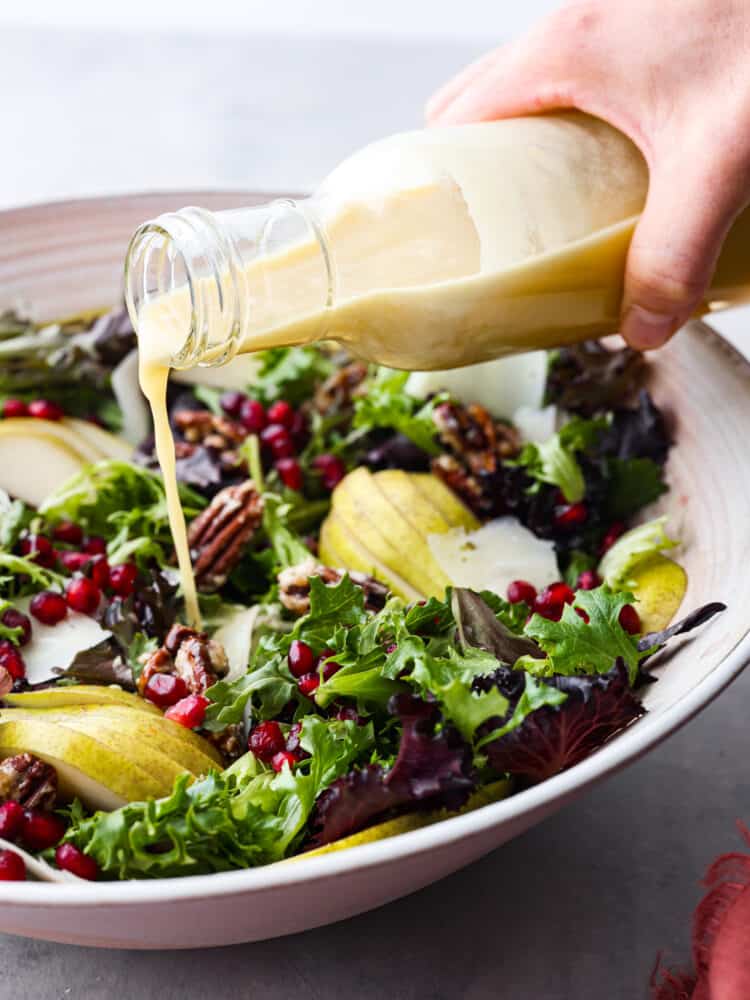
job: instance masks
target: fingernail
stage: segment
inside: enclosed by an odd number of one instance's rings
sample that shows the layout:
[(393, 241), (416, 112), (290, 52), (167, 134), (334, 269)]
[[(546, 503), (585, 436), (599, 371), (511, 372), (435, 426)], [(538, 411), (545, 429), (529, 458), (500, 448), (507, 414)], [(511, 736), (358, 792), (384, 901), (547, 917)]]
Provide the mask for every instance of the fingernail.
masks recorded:
[(633, 305), (627, 309), (622, 322), (620, 331), (625, 340), (633, 347), (640, 350), (648, 350), (660, 347), (670, 338), (680, 324), (679, 318), (675, 316), (667, 316), (647, 310), (637, 305)]

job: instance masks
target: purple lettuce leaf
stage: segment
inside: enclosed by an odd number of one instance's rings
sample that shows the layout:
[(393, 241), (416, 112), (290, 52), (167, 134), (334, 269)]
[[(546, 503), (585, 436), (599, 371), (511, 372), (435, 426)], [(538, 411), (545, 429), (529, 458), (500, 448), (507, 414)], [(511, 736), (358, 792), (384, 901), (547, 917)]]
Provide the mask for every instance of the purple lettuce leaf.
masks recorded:
[(318, 798), (311, 818), (309, 848), (319, 847), (355, 833), (375, 823), (402, 812), (443, 807), (458, 809), (464, 804), (477, 783), (472, 768), (472, 751), (451, 726), (435, 729), (442, 718), (437, 706), (410, 694), (398, 694), (390, 700), (389, 711), (400, 718), (402, 730), (398, 756), (389, 770), (377, 763), (353, 771), (334, 782)]
[[(580, 762), (616, 733), (644, 714), (645, 710), (631, 689), (627, 669), (623, 663), (617, 662), (608, 674), (588, 676), (568, 676), (556, 675), (544, 678), (544, 683), (566, 695), (566, 700), (558, 706), (547, 705), (529, 714), (520, 726), (484, 746), (489, 765), (496, 771), (521, 776), (531, 783), (540, 782)], [(498, 679), (504, 694), (509, 688), (505, 670)]]

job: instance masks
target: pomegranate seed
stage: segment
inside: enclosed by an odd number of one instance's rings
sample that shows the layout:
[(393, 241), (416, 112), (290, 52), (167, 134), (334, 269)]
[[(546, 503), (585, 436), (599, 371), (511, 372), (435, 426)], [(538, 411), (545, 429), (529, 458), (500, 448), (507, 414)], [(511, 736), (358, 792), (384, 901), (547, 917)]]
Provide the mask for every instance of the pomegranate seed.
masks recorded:
[(156, 673), (151, 676), (146, 684), (144, 691), (144, 697), (160, 708), (170, 707), (188, 696), (189, 692), (186, 683), (182, 677), (166, 673)]
[(586, 570), (581, 573), (577, 582), (577, 589), (590, 590), (594, 589), (601, 585), (601, 579), (596, 571), (592, 570)]
[(53, 626), (57, 624), (67, 616), (67, 604), (65, 599), (61, 594), (50, 591), (42, 591), (32, 598), (29, 609), (32, 616), (43, 624)]
[(325, 489), (332, 491), (345, 476), (345, 468), (344, 464), (340, 458), (334, 455), (328, 454), (324, 454), (315, 457), (312, 461), (311, 465), (321, 473), (322, 482)]
[(507, 592), (507, 598), (509, 602), (514, 604), (523, 602), (532, 607), (537, 597), (537, 592), (534, 586), (527, 581), (517, 580), (512, 582), (508, 585)]
[(246, 395), (240, 392), (226, 392), (221, 396), (219, 402), (222, 409), (227, 416), (237, 419), (241, 417), (242, 408), (247, 399)]
[(100, 536), (94, 535), (86, 538), (83, 545), (83, 551), (91, 555), (99, 555), (106, 554), (107, 548), (106, 540)]
[(29, 617), (25, 614), (13, 608), (7, 608), (0, 619), (6, 627), (15, 629), (19, 628), (22, 630), (17, 642), (20, 647), (25, 646), (30, 641), (32, 634), (32, 626)]
[(293, 407), (286, 400), (278, 400), (269, 407), (267, 412), (267, 416), (269, 424), (279, 424), (285, 427), (286, 429), (291, 430), (295, 415)]
[(617, 540), (623, 532), (625, 525), (621, 522), (613, 522), (608, 529), (602, 541), (599, 552), (602, 554), (606, 552)]
[(97, 879), (99, 872), (98, 864), (93, 858), (85, 854), (74, 845), (69, 842), (58, 846), (55, 852), (55, 862), (60, 869), (70, 872), (80, 878), (93, 881)]
[(204, 721), (206, 709), (210, 702), (204, 695), (189, 695), (170, 707), (165, 713), (165, 717), (192, 730), (201, 725)]
[(341, 668), (340, 664), (333, 660), (329, 660), (322, 665), (322, 676), (324, 682), (331, 678)]
[(294, 753), (286, 751), (281, 751), (274, 755), (271, 762), (275, 772), (280, 772), (286, 764), (291, 768), (297, 763), (297, 758)]
[(3, 416), (8, 419), (28, 416), (28, 408), (25, 402), (16, 398), (7, 398), (3, 404)]
[(62, 521), (53, 529), (53, 538), (57, 541), (68, 544), (77, 546), (83, 543), (83, 531), (80, 526), (70, 521)]
[(132, 563), (117, 564), (109, 569), (109, 583), (114, 592), (120, 596), (125, 597), (129, 596), (135, 589), (138, 571), (136, 565)]
[(303, 476), (302, 469), (298, 461), (294, 458), (281, 458), (274, 464), (284, 485), (288, 488), (298, 491), (302, 489), (303, 485)]
[(71, 574), (77, 572), (82, 571), (86, 564), (90, 562), (91, 556), (87, 553), (71, 551), (62, 551), (58, 553), (58, 558), (63, 567)]
[(395, 652), (398, 648), (398, 643), (391, 643), (386, 646), (385, 651), (386, 654), (389, 655)]
[(93, 583), (102, 590), (106, 589), (110, 583), (110, 568), (105, 555), (96, 555), (91, 560), (87, 572)]
[(246, 399), (242, 404), (240, 410), (239, 418), (244, 427), (251, 433), (257, 434), (264, 430), (267, 423), (267, 419), (265, 410), (263, 406), (259, 401), (251, 399)]
[(24, 815), (24, 809), (18, 802), (11, 800), (0, 803), (0, 838), (13, 841), (21, 829)]
[(566, 583), (559, 581), (548, 586), (539, 596), (539, 602), (548, 601), (552, 603), (563, 603), (571, 604), (575, 596), (574, 592)]
[(637, 611), (633, 605), (627, 604), (621, 609), (618, 620), (623, 629), (630, 634), (633, 635), (640, 633), (642, 629), (641, 621)]
[(260, 438), (263, 445), (270, 449), (275, 458), (285, 458), (293, 456), (295, 449), (290, 435), (287, 429), (281, 424), (270, 424), (260, 433)]
[(318, 674), (311, 672), (301, 676), (298, 681), (298, 688), (301, 693), (308, 698), (313, 696), (314, 691), (320, 686), (320, 678)]
[(14, 851), (5, 849), (0, 851), (0, 881), (22, 881), (26, 879), (26, 871), (25, 864), (21, 856)]
[(545, 618), (552, 621), (558, 621), (561, 619), (564, 605), (562, 603), (548, 602), (541, 602), (538, 598), (533, 607), (533, 611)]
[(53, 568), (56, 558), (56, 553), (49, 539), (44, 536), (36, 534), (29, 534), (20, 540), (19, 546), (19, 550), (22, 555), (27, 557), (41, 566), (48, 568)]
[(37, 399), (28, 404), (28, 415), (35, 418), (53, 421), (61, 420), (64, 416), (64, 412), (60, 406), (48, 400), (42, 399)]
[(98, 608), (101, 597), (101, 590), (93, 580), (82, 576), (73, 579), (68, 585), (66, 592), (66, 600), (69, 607), (73, 610), (83, 614), (92, 615)]
[(555, 512), (554, 522), (556, 526), (564, 528), (569, 528), (583, 524), (588, 519), (588, 507), (583, 503), (574, 503), (557, 508)]
[(293, 640), (290, 645), (287, 658), (290, 671), (294, 677), (299, 678), (308, 673), (312, 673), (315, 665), (315, 657), (313, 652), (309, 645), (300, 640)]
[(56, 845), (65, 833), (65, 825), (61, 819), (52, 813), (38, 810), (25, 810), (20, 832), (20, 838), (25, 846), (32, 851), (41, 851)]
[(574, 610), (583, 621), (588, 624), (590, 622), (590, 618), (587, 612), (582, 608), (575, 606)]
[(14, 644), (9, 640), (0, 640), (0, 664), (10, 675), (15, 680), (20, 680), (24, 678), (26, 674), (26, 667), (22, 655)]
[(302, 729), (302, 722), (298, 722), (291, 725), (287, 735), (285, 749), (293, 753), (300, 750), (300, 741)]
[(356, 710), (351, 706), (342, 706), (336, 711), (335, 718), (341, 721), (353, 721), (360, 725), (362, 724), (362, 720)]
[(300, 448), (306, 444), (309, 436), (307, 422), (304, 414), (300, 411), (296, 411), (293, 419), (289, 427), (289, 431), (296, 446)]
[(248, 742), (248, 750), (265, 763), (269, 763), (276, 754), (284, 750), (286, 741), (278, 723), (274, 721), (266, 721), (256, 725), (251, 732)]

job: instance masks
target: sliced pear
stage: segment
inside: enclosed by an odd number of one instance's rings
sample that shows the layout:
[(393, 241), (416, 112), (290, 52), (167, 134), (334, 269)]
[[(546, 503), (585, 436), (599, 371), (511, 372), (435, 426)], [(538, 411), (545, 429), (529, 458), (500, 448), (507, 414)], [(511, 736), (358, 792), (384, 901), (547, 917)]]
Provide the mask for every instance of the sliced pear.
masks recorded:
[(167, 746), (159, 747), (154, 740), (145, 740), (137, 721), (148, 718), (145, 714), (110, 706), (78, 706), (65, 709), (48, 709), (38, 710), (14, 709), (14, 719), (32, 721), (37, 720), (58, 725), (66, 729), (89, 737), (115, 753), (123, 760), (137, 767), (145, 774), (158, 781), (163, 789), (162, 794), (169, 794), (176, 778), (187, 769), (169, 755)]
[[(385, 470), (377, 475), (381, 477), (390, 476), (391, 471), (395, 471), (407, 476), (414, 487), (421, 493), (437, 508), (452, 527), (463, 527), (468, 531), (476, 530), (481, 524), (474, 515), (438, 477), (428, 473), (407, 474), (397, 470)], [(384, 484), (388, 481), (385, 477)]]
[(68, 717), (87, 726), (90, 735), (98, 739), (97, 732), (106, 730), (117, 733), (121, 745), (126, 753), (130, 752), (129, 747), (138, 744), (167, 756), (171, 762), (178, 764), (180, 772), (186, 770), (197, 776), (205, 775), (209, 770), (223, 767), (220, 754), (207, 740), (183, 726), (179, 726), (167, 719), (157, 710), (156, 715), (140, 712), (134, 713), (132, 709), (119, 705), (106, 705), (70, 706), (57, 713), (61, 721)]
[(156, 715), (161, 718), (162, 714), (157, 707), (145, 699), (115, 686), (85, 685), (71, 685), (26, 692), (12, 693), (4, 696), (5, 703), (13, 707), (35, 709), (50, 709), (90, 705), (118, 705), (145, 713)]
[(82, 470), (89, 461), (82, 454), (56, 435), (46, 435), (38, 430), (32, 432), (28, 430), (27, 424), (48, 422), (19, 418), (0, 421), (0, 487), (10, 495), (36, 507), (40, 506), (47, 496)]
[(133, 447), (126, 440), (104, 429), (89, 421), (73, 418), (65, 418), (61, 423), (72, 431), (77, 437), (79, 442), (84, 442), (98, 454), (99, 458), (93, 460), (110, 459), (128, 461), (133, 457)]
[(4, 758), (25, 752), (31, 753), (54, 766), (58, 775), (60, 791), (63, 799), (80, 798), (88, 808), (112, 810), (128, 802), (159, 797), (169, 793), (171, 788), (102, 743), (90, 737), (43, 718), (15, 718), (16, 709), (0, 710), (0, 757)]
[(373, 484), (425, 540), (429, 534), (448, 532), (452, 525), (439, 508), (428, 499), (415, 485), (409, 475), (401, 470), (385, 470), (372, 476)]
[[(70, 428), (65, 420), (52, 421), (28, 417), (21, 417), (4, 420), (0, 426), (0, 433), (5, 434), (20, 435), (35, 439), (42, 437), (47, 439), (52, 438), (76, 453), (87, 462), (95, 462), (101, 460), (103, 454), (86, 439), (82, 439), (75, 431)], [(35, 447), (32, 440), (29, 447)], [(29, 453), (27, 453), (27, 463), (29, 460)]]
[(368, 828), (360, 832), (333, 842), (322, 847), (296, 856), (288, 860), (292, 861), (322, 855), (377, 841), (418, 829), (452, 816), (464, 814), (508, 796), (512, 790), (512, 780), (501, 780), (481, 788), (474, 792), (464, 807), (456, 812), (441, 810), (423, 813), (410, 813)]
[(319, 552), (321, 560), (326, 564), (335, 568), (355, 570), (372, 575), (387, 584), (392, 592), (408, 601), (417, 601), (423, 595), (402, 577), (368, 550), (334, 511), (326, 519), (321, 528), (319, 539)]
[(630, 574), (630, 589), (636, 598), (635, 606), (641, 620), (643, 633), (658, 631), (668, 626), (675, 616), (683, 600), (687, 587), (687, 574), (679, 564), (662, 555), (657, 555), (636, 566)]
[(442, 596), (450, 581), (434, 560), (425, 539), (410, 521), (405, 518), (378, 487), (372, 474), (366, 468), (358, 468), (345, 477), (333, 493), (332, 509), (353, 535), (378, 559), (387, 566), (397, 568), (400, 576), (423, 595)]

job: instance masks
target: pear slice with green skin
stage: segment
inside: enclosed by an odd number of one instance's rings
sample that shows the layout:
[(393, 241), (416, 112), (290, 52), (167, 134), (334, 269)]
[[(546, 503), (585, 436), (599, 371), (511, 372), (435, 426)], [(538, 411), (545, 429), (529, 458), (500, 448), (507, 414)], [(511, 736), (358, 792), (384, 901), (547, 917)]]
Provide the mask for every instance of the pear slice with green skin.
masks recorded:
[(55, 767), (62, 799), (69, 800), (77, 797), (91, 809), (115, 809), (128, 802), (163, 797), (171, 792), (171, 784), (166, 785), (97, 740), (53, 722), (38, 718), (13, 718), (18, 710), (10, 709), (0, 712), (0, 759), (27, 751)]
[(334, 491), (331, 507), (356, 538), (384, 565), (398, 569), (398, 574), (424, 596), (442, 596), (450, 581), (434, 560), (426, 541), (410, 522), (405, 519), (378, 488), (371, 473), (365, 467), (350, 472)]
[(449, 520), (443, 516), (442, 512), (417, 489), (410, 476), (400, 470), (386, 470), (373, 474), (373, 482), (386, 498), (425, 540), (429, 534), (442, 534), (448, 532), (452, 526)]
[[(29, 721), (40, 719), (91, 738), (106, 747), (149, 775), (165, 789), (161, 794), (169, 794), (176, 778), (185, 772), (186, 768), (170, 756), (166, 746), (160, 748), (151, 740), (146, 740), (135, 720), (146, 719), (145, 715), (111, 707), (79, 706), (64, 710), (49, 709), (39, 710), (13, 709), (14, 716)], [(132, 729), (128, 723), (131, 715), (135, 724)]]
[(351, 531), (335, 511), (328, 515), (321, 528), (319, 539), (319, 553), (321, 561), (326, 565), (339, 569), (357, 570), (372, 576), (388, 585), (392, 593), (410, 602), (416, 601), (422, 598), (422, 594), (414, 588), (389, 566), (373, 555)]
[(49, 495), (82, 470), (88, 463), (87, 459), (57, 436), (28, 431), (24, 425), (44, 421), (35, 421), (30, 418), (0, 420), (0, 486), (6, 493), (38, 508)]
[[(131, 743), (140, 742), (167, 756), (170, 760), (178, 764), (181, 770), (186, 770), (197, 776), (206, 775), (209, 770), (224, 769), (220, 753), (206, 740), (191, 730), (166, 718), (157, 710), (156, 717), (142, 713), (135, 713), (126, 707), (115, 705), (72, 706), (59, 713), (62, 721), (65, 716), (86, 720), (89, 726), (115, 731), (123, 737), (130, 739)], [(98, 738), (92, 728), (91, 735)]]
[(133, 454), (133, 447), (122, 438), (104, 429), (89, 421), (73, 418), (64, 418), (62, 424), (67, 427), (75, 434), (79, 441), (83, 440), (100, 455), (100, 459), (111, 459), (123, 461), (129, 461)]
[(14, 707), (34, 709), (48, 709), (88, 705), (118, 705), (145, 713), (162, 717), (160, 710), (149, 701), (115, 686), (85, 685), (70, 685), (25, 692), (9, 693), (3, 699), (6, 704)]
[(308, 851), (287, 860), (294, 861), (323, 855), (413, 831), (451, 817), (465, 814), (483, 806), (507, 797), (511, 794), (513, 786), (511, 779), (504, 779), (490, 784), (476, 790), (460, 810), (451, 812), (445, 809), (422, 813), (409, 813), (376, 825), (316, 849)]
[(628, 587), (636, 598), (635, 607), (639, 615), (643, 633), (659, 631), (667, 627), (676, 615), (686, 592), (688, 580), (685, 570), (676, 562), (662, 555), (656, 555), (635, 566), (629, 574)]
[(418, 473), (408, 474), (398, 470), (385, 470), (377, 475), (381, 476), (390, 475), (392, 471), (409, 478), (415, 488), (427, 498), (439, 511), (452, 528), (457, 527), (463, 527), (467, 532), (477, 530), (480, 526), (480, 522), (475, 516), (438, 477), (428, 473)]

